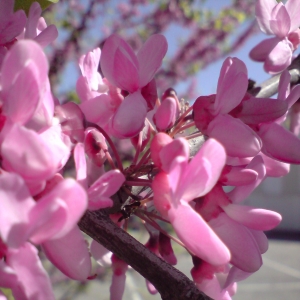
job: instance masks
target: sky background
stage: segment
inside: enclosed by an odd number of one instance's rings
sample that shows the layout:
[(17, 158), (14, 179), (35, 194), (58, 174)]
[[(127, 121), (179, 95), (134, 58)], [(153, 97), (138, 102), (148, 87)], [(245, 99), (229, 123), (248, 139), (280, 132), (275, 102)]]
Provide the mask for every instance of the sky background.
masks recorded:
[[(242, 60), (246, 64), (248, 71), (248, 76), (259, 84), (270, 77), (263, 69), (263, 64), (250, 60), (249, 55), (250, 50), (261, 41), (269, 37), (262, 33), (258, 33), (250, 38), (238, 51), (230, 53), (232, 57), (236, 57)], [(207, 67), (201, 70), (196, 76), (196, 96), (208, 95), (216, 92), (217, 83), (221, 67), (224, 60), (223, 58), (211, 64)], [(75, 61), (70, 61), (67, 65), (62, 78), (61, 83), (55, 93), (59, 97), (66, 92), (75, 90), (76, 82), (80, 75), (78, 66)], [(165, 34), (168, 42), (169, 48), (166, 56), (171, 56), (175, 51), (179, 41), (188, 33), (187, 29), (181, 29), (175, 26), (171, 26), (169, 30)], [(228, 0), (219, 1), (217, 0), (208, 0), (204, 2), (199, 1), (204, 8), (210, 9), (215, 12), (219, 12), (221, 8), (229, 6), (232, 1)], [(101, 17), (99, 17), (90, 33), (90, 38), (85, 41), (87, 47), (92, 47), (93, 43), (93, 36), (97, 36), (102, 31), (106, 30)], [(183, 82), (175, 87), (176, 90), (179, 95), (186, 90), (190, 83), (191, 82)], [(243, 31), (252, 21), (250, 20), (241, 27), (239, 32)], [(121, 2), (113, 0), (109, 3), (112, 7)], [(59, 32), (59, 38), (63, 38), (64, 33), (61, 29)], [(86, 2), (79, 0), (75, 0), (86, 4)], [(147, 10), (152, 8), (147, 6)], [(107, 7), (108, 10), (113, 8)]]

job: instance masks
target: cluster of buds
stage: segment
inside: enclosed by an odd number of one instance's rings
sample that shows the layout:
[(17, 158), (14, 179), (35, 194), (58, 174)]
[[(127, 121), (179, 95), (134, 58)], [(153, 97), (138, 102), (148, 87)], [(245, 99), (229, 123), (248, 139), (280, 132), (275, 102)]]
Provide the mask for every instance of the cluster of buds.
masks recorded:
[[(151, 36), (136, 54), (122, 38), (115, 34), (107, 39), (102, 51), (97, 48), (80, 57), (79, 65), (82, 75), (77, 82), (76, 89), (81, 104), (70, 102), (62, 105), (52, 96), (48, 75), (48, 62), (42, 48), (53, 40), (57, 33), (53, 26), (48, 27), (40, 17), (41, 9), (37, 3), (33, 3), (27, 18), (23, 12), (13, 13), (13, 0), (3, 6), (7, 11), (1, 27), (0, 94), (1, 113), (0, 150), (1, 161), (0, 178), (0, 287), (11, 289), (15, 299), (54, 299), (50, 279), (40, 261), (36, 247), (40, 246), (48, 259), (69, 278), (82, 281), (96, 277), (92, 269), (91, 256), (101, 265), (110, 265), (113, 271), (110, 299), (122, 299), (128, 264), (93, 240), (87, 244), (77, 224), (86, 211), (105, 209), (118, 227), (129, 231), (131, 214), (137, 216), (148, 232), (150, 238), (144, 246), (171, 265), (178, 263), (170, 240), (185, 248), (194, 263), (191, 273), (196, 286), (214, 299), (230, 299), (236, 291), (236, 283), (257, 271), (262, 266), (262, 254), (267, 251), (268, 242), (264, 231), (276, 228), (282, 217), (276, 212), (242, 205), (244, 201), (266, 177), (280, 177), (289, 173), (289, 163), (300, 164), (300, 139), (282, 125), (289, 110), (300, 97), (300, 86), (290, 87), (290, 74), (285, 70), (281, 76), (277, 99), (257, 98), (248, 93), (248, 77), (246, 65), (237, 58), (225, 58), (219, 77), (216, 94), (198, 97), (192, 106), (179, 99), (173, 89), (168, 89), (159, 97), (154, 76), (160, 67), (168, 47), (166, 38), (159, 34)], [(119, 145), (125, 141), (134, 155), (122, 159), (126, 146)], [(151, 294), (157, 292), (151, 282), (146, 283)], [(74, 167), (74, 178), (70, 178), (70, 165)], [(98, 72), (99, 63), (103, 76)], [(163, 224), (169, 224), (169, 232)], [(6, 24), (13, 24), (12, 29)]]

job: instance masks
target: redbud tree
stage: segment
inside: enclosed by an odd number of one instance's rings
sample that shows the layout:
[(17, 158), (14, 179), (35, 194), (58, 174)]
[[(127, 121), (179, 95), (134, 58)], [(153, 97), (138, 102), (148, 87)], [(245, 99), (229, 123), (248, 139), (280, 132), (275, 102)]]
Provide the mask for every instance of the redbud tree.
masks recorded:
[[(150, 294), (160, 293), (162, 299), (230, 299), (237, 292), (237, 283), (259, 270), (262, 265), (262, 255), (268, 250), (268, 241), (264, 232), (274, 228), (281, 222), (281, 215), (273, 211), (247, 206), (242, 202), (268, 177), (281, 177), (289, 174), (290, 164), (300, 164), (299, 117), (299, 59), (294, 56), (300, 41), (300, 0), (289, 0), (284, 4), (275, 0), (235, 1), (218, 16), (208, 13), (195, 1), (160, 1), (156, 4), (136, 0), (118, 4), (116, 11), (118, 18), (97, 24), (97, 16), (109, 16), (109, 1), (63, 1), (48, 7), (51, 1), (32, 2), (0, 0), (0, 99), (1, 103), (0, 134), (0, 299), (55, 299), (53, 288), (54, 282), (72, 280), (82, 283), (94, 280), (107, 270), (111, 273), (110, 299), (122, 299), (126, 282), (126, 274), (131, 267), (145, 278)], [(196, 70), (221, 57), (223, 62), (216, 84), (216, 92), (211, 95), (193, 95), (191, 88), (185, 92), (188, 98), (178, 97), (174, 87), (183, 80), (192, 80)], [(246, 63), (228, 53), (238, 48), (257, 29), (271, 36), (253, 47), (250, 54), (272, 77), (260, 86), (249, 79)], [(63, 96), (59, 88), (65, 62), (75, 58), (79, 73), (74, 83), (74, 89)], [(192, 33), (169, 58), (168, 29), (171, 23), (188, 28)], [(192, 280), (176, 269), (177, 257), (172, 247), (181, 247), (190, 258), (193, 266), (190, 271)], [(223, 47), (241, 20), (255, 15), (256, 19), (234, 41), (230, 47)], [(42, 7), (47, 16), (60, 21), (63, 28), (61, 37), (54, 23), (49, 25), (42, 16)], [(95, 34), (95, 27), (101, 25), (101, 33), (87, 45), (86, 35)], [(141, 241), (136, 240), (132, 235), (137, 228), (144, 234)], [(60, 271), (60, 280), (53, 275), (53, 267)]]

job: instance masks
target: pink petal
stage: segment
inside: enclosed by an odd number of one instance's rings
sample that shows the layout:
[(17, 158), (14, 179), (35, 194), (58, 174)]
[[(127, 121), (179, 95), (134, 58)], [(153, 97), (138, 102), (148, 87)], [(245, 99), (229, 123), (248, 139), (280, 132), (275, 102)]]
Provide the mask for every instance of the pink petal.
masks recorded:
[[(218, 115), (208, 126), (207, 134), (218, 141), (223, 145), (226, 150), (227, 155), (231, 156), (244, 157), (250, 157), (254, 156), (260, 152), (261, 146), (261, 141), (257, 134), (253, 130), (238, 119), (236, 119), (228, 115)], [(227, 134), (230, 132), (230, 135)]]
[(218, 280), (216, 276), (214, 274), (213, 279), (205, 279), (201, 282), (196, 282), (196, 286), (197, 286), (199, 290), (203, 291), (207, 296), (211, 297), (211, 299), (226, 300), (230, 300), (232, 299), (227, 291), (222, 289)]
[(114, 85), (120, 88), (132, 93), (136, 91), (139, 87), (139, 73), (138, 75), (139, 64), (138, 60), (131, 47), (121, 38), (117, 35), (113, 34), (106, 40), (103, 48), (100, 62), (102, 71), (105, 77)]
[(82, 76), (80, 76), (77, 81), (76, 84), (76, 91), (82, 103), (94, 98), (99, 95), (99, 93), (94, 91), (90, 90), (88, 82), (86, 77)]
[(171, 240), (169, 237), (164, 234), (160, 232), (159, 235), (159, 252), (162, 258), (167, 262), (172, 265), (176, 265), (177, 263), (177, 259), (175, 255), (172, 247)]
[(300, 146), (300, 140), (292, 133), (276, 123), (272, 123), (270, 124), (265, 124), (261, 125), (259, 130), (259, 134), (263, 142), (262, 152), (271, 157), (286, 163), (295, 163), (300, 164), (300, 154), (298, 150)]
[(217, 141), (213, 139), (210, 139), (204, 143), (200, 150), (193, 158), (185, 169), (180, 181), (180, 185), (178, 189), (178, 194), (181, 195), (180, 198), (186, 201), (190, 201), (196, 198), (204, 195), (208, 193), (213, 187), (217, 182), (220, 176), (222, 170), (225, 164), (226, 159), (226, 155), (225, 150), (221, 144)]
[(51, 240), (46, 242), (42, 244), (43, 251), (44, 251), (48, 259), (61, 271), (67, 276), (75, 280), (79, 280), (83, 281), (87, 279), (91, 272), (91, 261), (88, 248), (85, 240), (80, 230), (76, 226), (67, 234), (57, 239)]
[(101, 52), (100, 48), (95, 48), (94, 50), (89, 52), (84, 56), (83, 55), (83, 59), (79, 65), (81, 69), (82, 75), (86, 77), (89, 84), (90, 89), (93, 90), (97, 91), (98, 89), (98, 78), (97, 73), (98, 65), (100, 61), (100, 56)]
[[(17, 275), (13, 269), (7, 265), (5, 261), (1, 259), (0, 264), (0, 282), (1, 288), (9, 288), (11, 289), (17, 285), (18, 280)], [(7, 300), (6, 296), (4, 299), (5, 300)], [(1, 297), (0, 299), (2, 300)]]
[(110, 288), (110, 300), (122, 300), (124, 291), (125, 290), (126, 272), (128, 268), (128, 266), (125, 262), (113, 255), (112, 258), (112, 270), (113, 268), (112, 282)]
[(154, 76), (156, 72), (160, 67), (163, 59), (167, 51), (168, 47), (167, 40), (162, 34), (156, 34), (149, 37), (137, 54), (137, 58), (139, 63), (139, 76), (140, 78), (139, 83), (140, 87), (143, 87), (151, 81)]
[(254, 273), (248, 272), (243, 271), (235, 266), (232, 266), (230, 270), (226, 281), (223, 288), (225, 289), (230, 285), (235, 282), (238, 282), (244, 280), (253, 274)]
[(95, 128), (87, 128), (85, 132), (84, 147), (85, 153), (92, 162), (96, 165), (100, 167), (103, 165), (106, 160), (106, 155), (105, 153), (108, 149), (105, 138), (102, 133)]
[(95, 193), (97, 192), (104, 196), (108, 196), (109, 197), (116, 193), (124, 182), (125, 181), (125, 177), (120, 171), (115, 169), (116, 170), (111, 170), (105, 173), (89, 188), (89, 195), (91, 195), (90, 193)]
[(223, 170), (223, 171), (219, 180), (222, 184), (222, 185), (233, 186), (240, 186), (249, 184), (256, 180), (258, 175), (256, 171), (250, 169), (246, 169), (242, 167), (232, 166), (226, 165)]
[(154, 195), (153, 204), (154, 202), (155, 207), (159, 212), (162, 216), (167, 218), (167, 213), (168, 211), (171, 207), (171, 200), (172, 202), (171, 193), (171, 189), (168, 175), (164, 172), (160, 172), (160, 173), (156, 175), (152, 183), (152, 188)]
[(101, 208), (108, 207), (112, 206), (113, 202), (109, 197), (110, 197), (118, 191), (124, 182), (125, 178), (123, 174), (118, 170), (112, 170), (103, 174), (96, 182), (92, 184), (88, 191), (88, 195), (89, 201), (88, 208), (93, 210)]
[(178, 156), (173, 159), (168, 176), (168, 179), (170, 183), (171, 192), (172, 196), (172, 202), (176, 204), (181, 200), (182, 196), (182, 194), (185, 190), (187, 186), (186, 185), (182, 185), (181, 181), (184, 174), (184, 170), (186, 169), (188, 162), (184, 157), (180, 156)]
[(111, 207), (113, 206), (113, 200), (108, 197), (103, 196), (99, 196), (97, 197), (91, 198), (88, 205), (88, 209), (92, 211), (101, 209)]
[(230, 263), (237, 267), (246, 272), (255, 272), (261, 267), (262, 263), (262, 258), (257, 244), (255, 240), (252, 235), (246, 227), (234, 221), (228, 217), (225, 213), (221, 213), (217, 218), (211, 220), (209, 224), (224, 243), (229, 249), (231, 254), (231, 258)]
[(182, 201), (177, 207), (173, 206), (171, 208), (168, 212), (169, 218), (173, 226), (176, 233), (180, 239), (191, 252), (195, 255), (209, 263), (216, 266), (222, 265), (228, 263), (230, 259), (230, 253), (227, 248), (210, 227), (202, 218), (202, 217), (193, 210), (190, 205)]
[(156, 104), (156, 103), (158, 96), (157, 91), (157, 87), (155, 79), (153, 78), (148, 84), (141, 88), (141, 93), (147, 102), (148, 109), (153, 110)]
[(282, 40), (273, 48), (265, 62), (264, 67), (265, 71), (271, 74), (275, 74), (280, 72), (282, 71), (290, 65), (292, 57), (292, 45), (289, 41), (285, 40)]
[(56, 171), (59, 171), (67, 162), (69, 158), (70, 154), (71, 143), (68, 136), (62, 133), (62, 130), (60, 125), (53, 125), (42, 132), (39, 136), (45, 143), (51, 151), (52, 162), (54, 167), (56, 167)]
[[(0, 38), (1, 44), (5, 44), (13, 41), (13, 39), (17, 37), (20, 33), (21, 34), (24, 29), (24, 27), (26, 23), (26, 15), (24, 11), (20, 10), (12, 14), (13, 11), (7, 15), (3, 16), (5, 17), (0, 17), (1, 23)], [(2, 3), (5, 2), (13, 2), (11, 1), (1, 1), (0, 7), (1, 5), (1, 7), (7, 3)], [(6, 13), (4, 11), (8, 8), (4, 9), (3, 13), (1, 8), (1, 15)]]
[(27, 39), (32, 39), (36, 37), (37, 33), (37, 28), (38, 21), (41, 15), (42, 11), (40, 4), (38, 2), (34, 2), (30, 7), (27, 20), (25, 36), (23, 36)]
[(248, 79), (247, 70), (245, 64), (240, 60), (236, 58), (226, 58), (230, 62), (225, 61), (223, 65), (221, 70), (220, 75), (218, 82), (217, 93), (214, 105), (214, 115), (221, 113), (227, 113), (237, 106), (242, 100), (247, 90), (248, 84)]
[[(13, 292), (15, 299), (46, 299), (48, 300), (55, 299), (49, 277), (42, 265), (38, 255), (38, 251), (34, 246), (29, 243), (25, 243), (22, 247), (14, 250), (10, 249), (6, 257), (6, 261), (9, 266), (15, 271), (18, 277), (19, 282), (17, 288), (13, 289)], [(22, 298), (25, 296), (27, 298)]]
[(10, 117), (12, 121), (23, 125), (32, 117), (38, 106), (40, 98), (39, 91), (38, 78), (36, 78), (37, 69), (35, 64), (31, 60), (25, 67), (20, 70), (15, 79), (8, 90), (4, 90), (3, 93), (4, 102), (2, 108), (4, 114)]
[(245, 206), (234, 204), (229, 204), (222, 207), (228, 216), (237, 222), (252, 229), (265, 231), (270, 230), (278, 226), (282, 219), (281, 215), (275, 212), (268, 210), (250, 207), (251, 206)]
[(68, 178), (63, 181), (59, 182), (53, 189), (50, 193), (38, 201), (40, 202), (47, 198), (52, 198), (54, 202), (56, 199), (60, 199), (64, 202), (67, 207), (67, 216), (66, 220), (62, 229), (55, 234), (52, 238), (56, 239), (60, 238), (70, 231), (77, 223), (86, 211), (87, 207), (87, 197), (86, 192), (79, 183), (77, 183), (74, 179)]
[(0, 0), (0, 4), (2, 8), (0, 11), (0, 19), (3, 20), (4, 20), (11, 17), (14, 11), (14, 1), (10, 0)]
[(173, 139), (168, 135), (162, 132), (161, 133), (157, 133), (153, 138), (151, 142), (150, 148), (151, 152), (151, 158), (154, 163), (157, 167), (161, 168), (162, 164), (162, 162), (160, 156), (160, 151), (165, 148), (165, 146), (173, 141)]
[(113, 274), (110, 289), (110, 300), (122, 300), (125, 288), (126, 275), (124, 274), (117, 275)]
[(55, 25), (50, 25), (42, 31), (38, 36), (36, 36), (34, 40), (43, 48), (44, 48), (53, 42), (58, 36), (58, 31)]
[(260, 250), (260, 253), (263, 254), (267, 251), (269, 247), (268, 243), (268, 239), (264, 232), (256, 230), (250, 229), (249, 230), (254, 238)]
[(144, 124), (147, 112), (147, 104), (145, 100), (140, 93), (141, 92), (137, 92), (127, 96), (118, 108), (115, 114), (111, 120), (111, 127), (113, 135), (120, 138), (128, 138), (132, 137), (136, 135), (141, 131), (144, 126)]
[(260, 62), (264, 62), (268, 57), (268, 56), (270, 53), (276, 46), (280, 41), (281, 40), (276, 37), (271, 38), (267, 39), (266, 39), (261, 42), (257, 45), (250, 51), (249, 55), (252, 60)]
[(235, 116), (247, 124), (256, 124), (273, 121), (282, 116), (287, 112), (288, 108), (286, 101), (277, 100), (266, 98), (250, 98), (249, 100), (245, 101), (241, 104), (241, 110)]
[(277, 4), (277, 0), (258, 0), (256, 3), (255, 10), (255, 14), (260, 28), (264, 33), (269, 34), (273, 34), (273, 33), (270, 27), (271, 14), (273, 9)]
[(84, 146), (82, 143), (77, 143), (74, 149), (74, 159), (76, 171), (76, 180), (85, 188), (87, 188), (87, 168), (85, 155)]
[(171, 128), (174, 124), (175, 123), (176, 111), (176, 102), (174, 98), (168, 97), (161, 103), (153, 117), (153, 120), (155, 124), (158, 131), (164, 131)]
[(249, 184), (244, 186), (240, 186), (235, 188), (227, 194), (230, 199), (231, 199), (233, 203), (239, 203), (246, 199), (253, 191), (262, 181), (265, 177), (266, 173), (266, 169), (262, 157), (259, 155), (255, 157), (251, 161), (246, 168), (252, 169), (257, 172), (258, 176), (257, 175), (257, 180)]
[(108, 95), (104, 94), (102, 94), (98, 96), (91, 99), (80, 104), (80, 108), (84, 114), (86, 118), (87, 121), (94, 123), (99, 124), (99, 126), (104, 127), (109, 121), (112, 117), (114, 113), (115, 108), (113, 107), (111, 99)]
[(45, 128), (49, 127), (53, 124), (54, 104), (55, 99), (54, 99), (50, 89), (50, 84), (48, 79), (39, 87), (40, 91), (40, 97), (42, 100), (41, 104), (35, 112), (32, 118), (26, 123), (26, 127), (33, 130), (38, 131), (44, 130)]
[(290, 32), (292, 32), (298, 29), (300, 25), (300, 16), (298, 12), (300, 11), (300, 5), (299, 1), (295, 0), (290, 0), (285, 3), (285, 5), (286, 9), (289, 15), (291, 21), (291, 25)]
[(159, 156), (162, 163), (162, 168), (165, 172), (169, 173), (173, 162), (176, 158), (180, 156), (181, 157), (187, 162), (188, 161), (189, 153), (189, 146), (187, 142), (184, 138), (180, 138), (176, 139), (164, 146), (164, 148), (160, 151)]
[(262, 157), (263, 158), (266, 169), (266, 176), (271, 177), (280, 177), (284, 176), (288, 174), (290, 170), (290, 164), (281, 162), (281, 161), (276, 160), (262, 153), (260, 154)]
[(35, 203), (30, 194), (22, 178), (16, 174), (4, 172), (0, 174), (0, 196), (1, 200), (0, 221), (0, 231), (2, 240), (10, 247), (16, 248), (21, 246), (28, 238), (29, 218), (29, 212), (34, 207)]
[(62, 228), (67, 219), (68, 215), (67, 207), (63, 200), (58, 198), (54, 199), (49, 197), (45, 197), (44, 199), (40, 200), (30, 212), (30, 238), (31, 242), (36, 244), (40, 244), (51, 238), (57, 234)]
[(270, 27), (274, 34), (281, 39), (286, 38), (290, 30), (291, 24), (291, 20), (285, 6), (280, 2), (276, 7), (274, 7), (272, 11), (270, 23)]
[(57, 105), (55, 108), (55, 117), (59, 120), (60, 126), (61, 124), (62, 133), (70, 137), (72, 142), (83, 142), (84, 138), (84, 126), (83, 122), (84, 116), (78, 105), (73, 102), (67, 102), (66, 104), (62, 105)]
[(1, 79), (2, 89), (10, 88), (14, 78), (19, 73), (20, 69), (24, 68), (31, 60), (36, 64), (38, 71), (38, 77), (41, 84), (45, 83), (48, 79), (48, 61), (40, 45), (35, 42), (31, 40), (21, 40), (15, 43), (6, 56), (3, 62), (1, 70), (2, 77)]
[(146, 285), (148, 292), (152, 295), (154, 295), (158, 293), (158, 292), (154, 285), (146, 279)]

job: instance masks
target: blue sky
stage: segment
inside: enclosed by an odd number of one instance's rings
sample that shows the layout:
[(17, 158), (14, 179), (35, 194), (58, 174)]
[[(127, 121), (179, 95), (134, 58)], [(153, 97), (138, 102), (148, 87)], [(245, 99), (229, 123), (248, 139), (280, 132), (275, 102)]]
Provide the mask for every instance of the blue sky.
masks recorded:
[[(265, 34), (259, 33), (247, 41), (248, 42), (236, 52), (231, 53), (231, 56), (236, 57), (244, 61), (248, 69), (249, 78), (253, 79), (258, 83), (262, 82), (270, 77), (263, 69), (262, 63), (253, 62), (248, 56), (251, 49), (267, 36)], [(197, 89), (196, 91), (197, 95), (206, 95), (215, 93), (219, 74), (224, 59), (220, 59), (210, 65), (206, 68), (200, 71), (197, 75)], [(67, 65), (62, 82), (58, 90), (58, 95), (62, 94), (66, 91), (75, 90), (76, 81), (79, 76), (79, 69), (75, 61), (67, 64)], [(175, 51), (180, 35), (184, 35), (184, 29), (178, 32), (178, 28), (174, 27), (170, 29), (165, 35), (168, 41), (169, 48), (167, 56), (172, 54)], [(218, 12), (223, 6), (227, 6), (232, 2), (229, 0), (220, 1), (216, 0), (208, 0), (203, 3), (200, 1), (203, 6), (216, 12)], [(183, 82), (175, 88), (180, 96), (180, 91), (185, 89), (188, 84)], [(98, 34), (101, 26), (101, 21), (99, 24), (95, 24), (95, 28), (93, 30), (93, 34)]]

